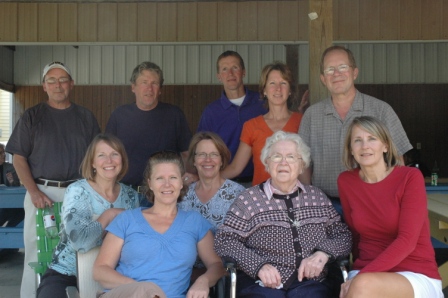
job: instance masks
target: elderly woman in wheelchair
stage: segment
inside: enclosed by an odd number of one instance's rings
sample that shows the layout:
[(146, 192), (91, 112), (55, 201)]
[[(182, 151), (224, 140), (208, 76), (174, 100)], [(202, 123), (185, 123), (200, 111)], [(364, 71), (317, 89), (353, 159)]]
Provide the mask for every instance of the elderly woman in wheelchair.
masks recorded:
[(346, 225), (340, 221), (340, 217), (325, 194), (318, 188), (308, 185), (303, 185), (297, 178), (310, 163), (310, 149), (297, 134), (279, 131), (267, 139), (260, 158), (271, 178), (242, 192), (229, 209), (224, 222), (218, 230), (215, 239), (215, 249), (220, 256), (236, 260), (238, 270), (237, 297), (267, 297), (271, 298), (282, 297), (331, 297), (335, 291), (330, 287), (327, 278), (329, 264), (341, 256), (345, 256), (350, 253), (352, 241), (351, 234)]
[(41, 298), (50, 297), (66, 297), (66, 288), (72, 286), (77, 287), (77, 279), (76, 252), (86, 252), (95, 247), (101, 245), (106, 227), (116, 215), (127, 209), (132, 209), (138, 207), (138, 194), (131, 188), (118, 182), (126, 173), (128, 166), (128, 159), (123, 145), (119, 139), (111, 135), (98, 134), (89, 146), (81, 165), (81, 171), (84, 178), (72, 184), (67, 188), (61, 213), (62, 224), (60, 234), (60, 240), (53, 253), (53, 259), (48, 269), (44, 275), (37, 290), (37, 297)]

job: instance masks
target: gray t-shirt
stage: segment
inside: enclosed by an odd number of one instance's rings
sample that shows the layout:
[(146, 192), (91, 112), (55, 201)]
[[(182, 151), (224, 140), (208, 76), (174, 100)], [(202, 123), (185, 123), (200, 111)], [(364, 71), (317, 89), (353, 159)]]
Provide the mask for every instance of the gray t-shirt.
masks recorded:
[(33, 178), (43, 178), (52, 180), (63, 181), (80, 178), (80, 172), (79, 168), (88, 146), (92, 140), (100, 131), (98, 123), (92, 112), (83, 107), (73, 103), (66, 109), (56, 109), (51, 107), (46, 103), (41, 103), (23, 112), (24, 114), (19, 120), (14, 129), (6, 148), (6, 151), (12, 154), (17, 154), (27, 158), (28, 162)]
[(311, 157), (313, 165), (312, 184), (324, 191), (328, 196), (339, 197), (337, 185), (337, 179), (340, 173), (346, 170), (342, 163), (343, 150), (345, 137), (349, 126), (355, 117), (366, 116), (373, 116), (384, 122), (390, 132), (399, 154), (402, 155), (411, 149), (412, 147), (398, 117), (390, 105), (383, 101), (357, 91), (355, 98), (350, 110), (343, 121), (332, 104), (331, 97), (317, 103), (308, 108), (303, 117), (301, 123), (299, 130), (299, 134), (303, 139), (311, 148)]

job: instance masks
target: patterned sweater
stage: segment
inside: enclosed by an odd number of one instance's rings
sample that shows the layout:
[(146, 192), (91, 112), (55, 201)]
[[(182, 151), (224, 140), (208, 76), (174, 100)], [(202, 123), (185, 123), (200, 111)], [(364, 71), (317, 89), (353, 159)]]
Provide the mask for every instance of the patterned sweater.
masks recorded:
[[(236, 261), (238, 268), (256, 280), (258, 272), (264, 264), (270, 264), (277, 268), (281, 276), (283, 285), (286, 290), (297, 277), (297, 271), (302, 259), (308, 257), (318, 249), (331, 255), (331, 260), (340, 256), (348, 255), (351, 251), (352, 241), (351, 234), (346, 225), (340, 221), (340, 217), (325, 194), (319, 189), (315, 187), (301, 184), (297, 192), (287, 195), (274, 195), (269, 198), (264, 189), (263, 183), (243, 191), (230, 208), (223, 223), (218, 230), (215, 239), (215, 251), (222, 257), (230, 257)], [(328, 272), (326, 267), (315, 280), (323, 280)]]

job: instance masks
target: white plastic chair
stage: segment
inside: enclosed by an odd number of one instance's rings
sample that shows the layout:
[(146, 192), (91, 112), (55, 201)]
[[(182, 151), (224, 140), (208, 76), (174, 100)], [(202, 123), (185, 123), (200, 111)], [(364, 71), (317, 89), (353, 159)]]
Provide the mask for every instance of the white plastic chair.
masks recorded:
[(103, 291), (103, 287), (97, 282), (93, 278), (93, 265), (99, 252), (100, 247), (96, 247), (85, 253), (77, 253), (77, 266), (78, 290), (74, 287), (69, 287), (66, 289), (67, 297), (72, 298), (96, 298), (96, 294)]

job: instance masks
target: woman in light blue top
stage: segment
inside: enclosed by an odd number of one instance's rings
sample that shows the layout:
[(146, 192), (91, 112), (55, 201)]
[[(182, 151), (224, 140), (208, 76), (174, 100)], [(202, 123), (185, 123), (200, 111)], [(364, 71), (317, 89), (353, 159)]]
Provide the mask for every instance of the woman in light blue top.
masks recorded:
[[(176, 205), (182, 197), (184, 166), (180, 155), (174, 152), (159, 152), (150, 157), (145, 172), (146, 195), (153, 206), (149, 208), (143, 208), (122, 212), (107, 228), (108, 232), (94, 265), (93, 276), (107, 291), (102, 294), (102, 298), (160, 297), (179, 298), (207, 298), (210, 289), (224, 273), (222, 262), (213, 249), (213, 236), (210, 230), (210, 224), (197, 212), (179, 210)], [(198, 254), (208, 269), (204, 272), (189, 289), (191, 270)]]
[(76, 252), (84, 253), (97, 246), (101, 245), (106, 226), (120, 213), (124, 210), (138, 207), (138, 193), (131, 188), (118, 182), (124, 175), (128, 168), (128, 161), (124, 147), (120, 140), (114, 136), (105, 134), (98, 134), (88, 148), (85, 156), (81, 165), (81, 171), (84, 178), (70, 185), (66, 191), (61, 213), (62, 222), (59, 243), (55, 249), (52, 262), (47, 270), (37, 291), (37, 297), (65, 297), (65, 287), (77, 285), (76, 272)]
[(194, 135), (190, 143), (189, 150), (188, 162), (197, 169), (199, 180), (191, 184), (185, 197), (179, 204), (179, 208), (183, 210), (193, 210), (198, 212), (209, 221), (213, 228), (213, 234), (217, 228), (223, 223), (225, 215), (230, 206), (241, 191), (246, 190), (243, 186), (230, 180), (221, 177), (221, 172), (227, 166), (230, 159), (230, 152), (223, 141), (217, 134), (210, 132), (200, 132)]

